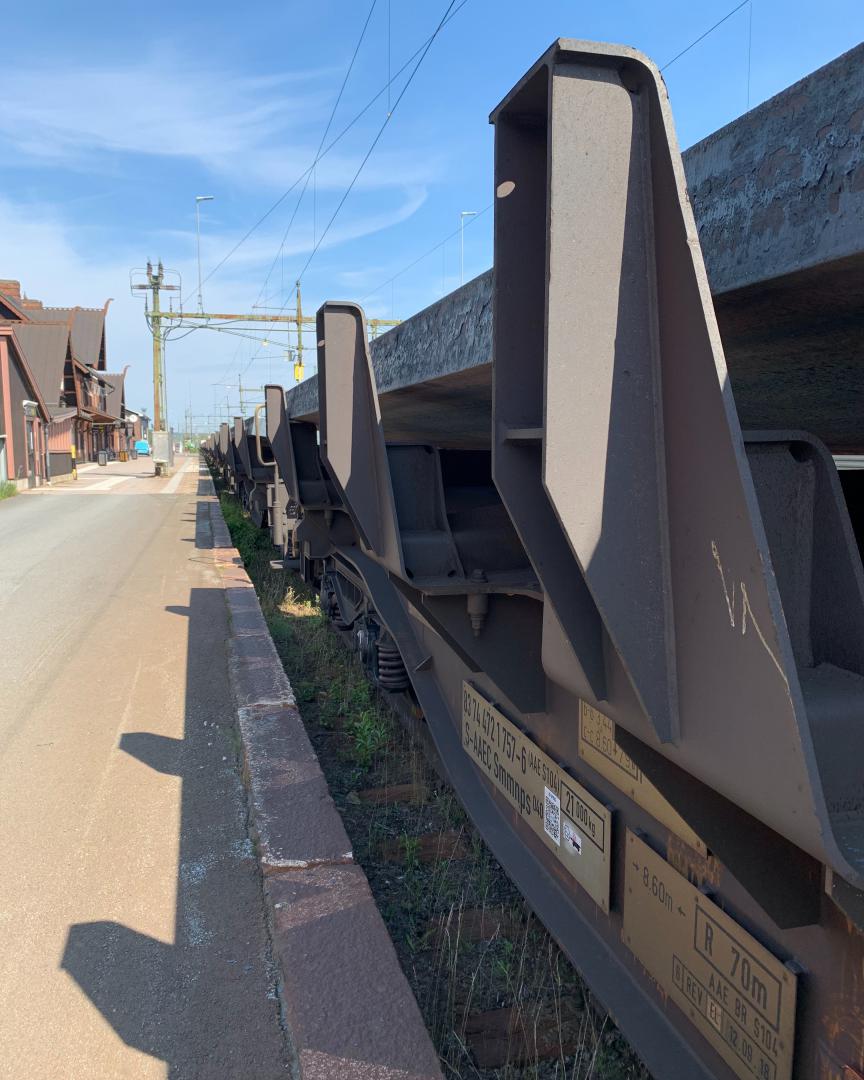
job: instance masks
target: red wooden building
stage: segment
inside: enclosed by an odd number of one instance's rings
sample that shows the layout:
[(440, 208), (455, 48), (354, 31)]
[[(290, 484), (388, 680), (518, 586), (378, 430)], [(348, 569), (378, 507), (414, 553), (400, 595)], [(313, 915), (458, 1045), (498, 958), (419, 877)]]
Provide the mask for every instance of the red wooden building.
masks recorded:
[(19, 487), (33, 487), (46, 482), (48, 478), (48, 464), (47, 431), (50, 415), (28, 361), (25, 351), (12, 326), (0, 326), (0, 483), (12, 482)]
[(27, 356), (28, 364), (50, 416), (45, 445), (47, 475), (55, 478), (72, 473), (76, 463), (94, 460), (101, 449), (116, 454), (131, 447), (138, 435), (125, 407), (124, 389), (126, 369), (121, 373), (107, 373), (105, 327), (109, 301), (102, 308), (46, 307), (39, 301), (23, 297), (18, 281), (0, 280), (0, 328), (10, 326)]

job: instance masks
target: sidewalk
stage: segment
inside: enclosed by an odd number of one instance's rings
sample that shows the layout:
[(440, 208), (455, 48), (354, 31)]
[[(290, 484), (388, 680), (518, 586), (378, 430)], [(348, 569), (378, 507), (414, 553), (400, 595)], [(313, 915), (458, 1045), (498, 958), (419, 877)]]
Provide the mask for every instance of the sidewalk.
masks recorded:
[(11, 825), (0, 832), (0, 1071), (3, 1080), (140, 1080), (276, 1080), (440, 1080), (437, 1057), (318, 766), (251, 586), (230, 540), (209, 477), (192, 457), (155, 499), (165, 481), (115, 473), (121, 482), (107, 490), (88, 488), (69, 496), (12, 499), (0, 509), (0, 716), (0, 820)]
[(152, 459), (146, 458), (123, 462), (115, 461), (103, 466), (93, 463), (88, 463), (79, 467), (77, 478), (62, 478), (49, 485), (23, 490), (19, 494), (40, 496), (65, 495), (72, 493), (103, 493), (112, 492), (125, 495), (138, 494), (175, 494), (184, 482), (182, 477), (192, 473), (197, 479), (198, 455), (177, 455), (175, 469), (170, 477), (156, 476)]
[(267, 1080), (288, 1075), (289, 1044), (282, 1025), (259, 872), (246, 828), (246, 799), (237, 767), (234, 712), (227, 670), (228, 623), (224, 592), (212, 561), (208, 500), (200, 496), (197, 467), (171, 496), (64, 495), (14, 498), (0, 508), (0, 786), (0, 1074), (12, 1080), (103, 1080), (109, 1077), (220, 1080)]
[(152, 475), (154, 471), (154, 466), (152, 458), (140, 455), (137, 459), (128, 459), (124, 463), (118, 459), (108, 462), (105, 466), (101, 466), (96, 462), (84, 462), (76, 465), (76, 471), (79, 477), (90, 472), (107, 473), (120, 472), (126, 474), (137, 474), (147, 472)]

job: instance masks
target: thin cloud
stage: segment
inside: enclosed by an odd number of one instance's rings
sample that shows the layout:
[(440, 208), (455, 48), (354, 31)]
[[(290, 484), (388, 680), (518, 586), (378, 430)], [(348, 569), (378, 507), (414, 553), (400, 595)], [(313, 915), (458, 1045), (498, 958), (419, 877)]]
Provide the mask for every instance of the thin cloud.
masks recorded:
[[(321, 251), (330, 250), (344, 243), (368, 236), (401, 223), (413, 216), (427, 200), (427, 190), (424, 186), (406, 189), (400, 202), (393, 206), (355, 214), (334, 226), (321, 246)], [(285, 227), (277, 225), (266, 232), (256, 234), (232, 256), (230, 264), (234, 271), (268, 267), (279, 249)], [(211, 231), (202, 237), (202, 263), (205, 268), (214, 265), (225, 252), (233, 247), (239, 237), (234, 232), (215, 232)], [(315, 245), (311, 221), (298, 220), (283, 248), (283, 257), (287, 260), (308, 254)], [(164, 249), (170, 240), (173, 250), (182, 249), (186, 258), (194, 257), (196, 238), (195, 230), (160, 230), (157, 234)], [(249, 279), (244, 279), (244, 292), (250, 288)]]
[[(287, 186), (314, 160), (319, 129), (331, 104), (332, 71), (311, 71), (275, 76), (250, 76), (197, 66), (173, 55), (122, 67), (86, 68), (60, 67), (41, 70), (6, 68), (0, 78), (0, 141), (14, 152), (3, 157), (5, 167), (52, 163), (73, 169), (118, 170), (117, 154), (192, 159), (216, 173), (250, 185)], [(396, 152), (382, 147), (364, 170), (357, 188), (371, 190), (428, 183), (443, 173), (442, 154)], [(327, 155), (316, 169), (315, 183), (320, 190), (344, 189), (363, 155), (340, 148)]]
[(115, 152), (194, 158), (213, 168), (222, 169), (234, 158), (241, 169), (243, 155), (257, 152), (293, 132), (311, 141), (312, 131), (324, 115), (330, 92), (322, 77), (329, 73), (307, 72), (290, 75), (252, 77), (198, 67), (175, 56), (120, 67), (88, 68), (60, 67), (40, 70), (5, 68), (2, 80), (3, 109), (0, 113), (0, 136), (21, 154), (41, 160), (78, 162), (90, 153)]
[[(379, 190), (430, 184), (444, 176), (446, 158), (443, 152), (415, 152), (413, 148), (395, 150), (379, 147), (363, 169), (354, 186), (357, 191)], [(286, 188), (304, 172), (315, 158), (315, 149), (310, 144), (307, 148), (281, 147), (264, 152), (251, 162), (246, 162), (245, 176), (259, 182)], [(315, 167), (315, 182), (318, 190), (343, 191), (356, 173), (365, 152), (366, 147), (353, 153), (332, 151)], [(311, 183), (305, 199), (311, 196)]]

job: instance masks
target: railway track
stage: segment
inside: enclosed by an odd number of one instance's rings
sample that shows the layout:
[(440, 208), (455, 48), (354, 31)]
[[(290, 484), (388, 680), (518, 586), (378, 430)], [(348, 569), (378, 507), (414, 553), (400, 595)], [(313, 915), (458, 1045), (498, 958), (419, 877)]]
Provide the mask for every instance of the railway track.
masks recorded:
[(491, 373), (479, 379), (430, 378), (379, 396), (362, 309), (350, 303), (326, 303), (318, 312), (318, 402), (314, 416), (293, 419), (281, 387), (267, 387), (266, 410), (214, 435), (207, 449), (216, 470), (271, 531), (281, 569), (298, 571), (375, 684), (423, 722), (465, 811), (503, 868), (658, 1079), (852, 1080), (863, 1074), (864, 778), (860, 724), (864, 709), (864, 576), (855, 528), (860, 521), (860, 470), (838, 470), (835, 457), (864, 447), (861, 415), (847, 375), (864, 339), (860, 319), (844, 322), (841, 354), (826, 352), (791, 395), (785, 370), (745, 352), (725, 358), (664, 87), (655, 66), (632, 49), (559, 40), (494, 111), (496, 204)]

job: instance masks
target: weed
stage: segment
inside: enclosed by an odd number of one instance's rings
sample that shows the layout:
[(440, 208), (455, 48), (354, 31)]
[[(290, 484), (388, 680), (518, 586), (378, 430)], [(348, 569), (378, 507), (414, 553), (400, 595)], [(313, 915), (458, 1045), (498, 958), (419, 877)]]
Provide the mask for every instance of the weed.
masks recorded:
[(512, 941), (506, 940), (502, 940), (500, 944), (500, 951), (494, 962), (494, 968), (496, 972), (508, 985), (512, 983), (513, 969), (513, 959), (515, 947)]
[(456, 797), (450, 790), (441, 793), (438, 798), (438, 808), (445, 825), (451, 828), (466, 824), (467, 820), (465, 813)]
[(406, 874), (415, 874), (420, 867), (419, 852), (419, 839), (415, 836), (410, 836), (404, 832), (400, 840), (404, 851), (404, 863)]
[(364, 770), (358, 767), (350, 767), (350, 764), (346, 771), (345, 775), (348, 787), (352, 790), (359, 786), (363, 778)]
[(298, 680), (294, 685), (295, 696), (298, 704), (302, 704), (309, 703), (316, 700), (318, 692), (314, 682), (305, 680)]
[(351, 708), (359, 712), (368, 709), (372, 704), (372, 693), (370, 684), (364, 679), (351, 687), (349, 694), (349, 703)]
[(0, 500), (14, 497), (18, 492), (17, 486), (13, 483), (9, 481), (2, 481), (0, 484)]
[(358, 763), (366, 769), (370, 766), (374, 758), (384, 750), (391, 738), (391, 726), (386, 716), (376, 708), (366, 708), (351, 720), (348, 730), (353, 739), (355, 756)]

